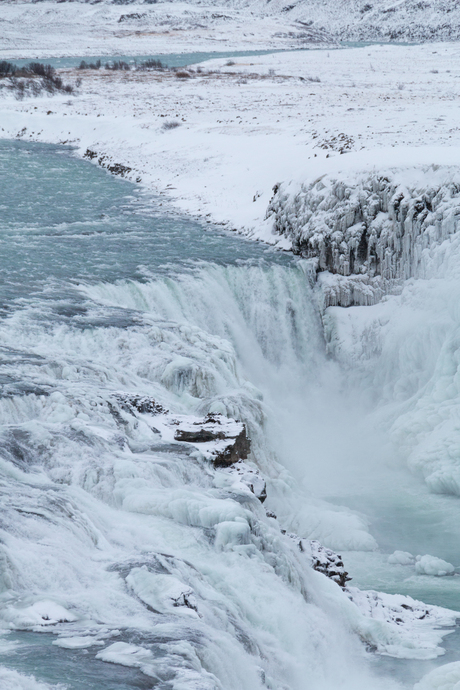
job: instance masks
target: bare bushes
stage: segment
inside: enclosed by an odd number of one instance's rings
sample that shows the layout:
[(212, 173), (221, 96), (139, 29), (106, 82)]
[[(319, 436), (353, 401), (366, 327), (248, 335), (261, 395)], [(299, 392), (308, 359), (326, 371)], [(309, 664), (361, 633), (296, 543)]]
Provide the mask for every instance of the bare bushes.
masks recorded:
[(9, 62), (5, 61), (0, 61), (0, 78), (9, 77), (9, 76), (13, 76), (16, 70), (17, 69), (15, 65)]
[(122, 60), (118, 60), (111, 63), (106, 63), (105, 65), (105, 69), (115, 71), (130, 71), (130, 65), (126, 62)]
[(73, 86), (64, 83), (61, 77), (57, 76), (55, 70), (52, 66), (36, 62), (32, 62), (22, 68), (3, 60), (0, 64), (0, 89), (5, 89), (14, 94), (17, 99), (21, 100), (25, 95), (34, 96), (38, 96), (44, 93), (51, 95), (57, 92), (72, 94), (74, 90)]
[(149, 59), (136, 66), (136, 70), (137, 69), (141, 71), (154, 70), (161, 70), (168, 69), (167, 65), (163, 63), (158, 59)]
[(180, 122), (176, 121), (165, 121), (162, 126), (162, 129), (165, 130), (171, 130), (176, 128), (180, 126), (181, 124)]
[(79, 70), (87, 70), (91, 69), (93, 70), (97, 70), (101, 68), (102, 64), (100, 59), (99, 59), (94, 63), (88, 63), (84, 60), (83, 59), (78, 67)]

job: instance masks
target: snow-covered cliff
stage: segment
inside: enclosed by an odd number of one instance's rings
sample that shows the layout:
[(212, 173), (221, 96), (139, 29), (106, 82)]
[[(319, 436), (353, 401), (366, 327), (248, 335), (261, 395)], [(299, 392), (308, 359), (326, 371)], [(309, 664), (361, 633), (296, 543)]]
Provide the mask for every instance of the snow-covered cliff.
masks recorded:
[(294, 252), (315, 261), (317, 270), (344, 277), (357, 276), (351, 280), (321, 276), (322, 284), (330, 294), (325, 306), (332, 304), (350, 305), (375, 303), (383, 294), (393, 291), (400, 281), (412, 277), (423, 277), (431, 270), (433, 261), (432, 248), (438, 246), (457, 232), (460, 213), (460, 172), (456, 167), (435, 165), (406, 169), (334, 173), (322, 175), (312, 182), (277, 185), (266, 216), (273, 221), (273, 231), (290, 239)]

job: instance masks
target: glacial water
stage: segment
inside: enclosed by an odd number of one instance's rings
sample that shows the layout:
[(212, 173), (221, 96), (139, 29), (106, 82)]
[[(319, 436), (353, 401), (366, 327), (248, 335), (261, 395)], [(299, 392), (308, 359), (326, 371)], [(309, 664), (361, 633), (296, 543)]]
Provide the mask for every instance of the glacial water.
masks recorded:
[[(404, 469), (385, 435), (370, 429), (367, 416), (372, 397), (356, 387), (327, 354), (307, 262), (182, 217), (142, 190), (74, 156), (70, 148), (3, 140), (0, 144), (1, 221), (0, 402), (0, 686), (9, 690), (86, 689), (237, 690), (369, 690), (408, 688), (434, 665), (456, 658), (458, 633), (446, 638), (447, 656), (435, 661), (386, 660), (366, 651), (358, 637), (366, 634), (339, 595), (339, 587), (310, 570), (292, 541), (280, 533), (280, 526), (309, 538), (317, 538), (342, 552), (357, 584), (387, 591), (405, 591), (427, 601), (459, 607), (457, 579), (416, 576), (387, 563), (388, 554), (399, 548), (456, 559), (458, 498), (429, 495), (423, 482)], [(176, 413), (223, 412), (246, 422), (252, 439), (254, 458), (267, 481), (267, 506), (279, 519), (268, 518), (258, 500), (239, 491), (183, 445), (160, 444), (154, 425), (125, 414), (118, 396), (133, 393), (151, 396)], [(193, 590), (197, 607), (162, 611), (149, 604), (165, 579)], [(244, 526), (246, 538), (232, 537), (236, 526)]]
[[(164, 64), (171, 68), (182, 67), (199, 63), (209, 60), (221, 58), (234, 58), (255, 57), (284, 51), (280, 50), (257, 50), (255, 51), (218, 51), (183, 53), (152, 54), (142, 55), (120, 55), (76, 56), (54, 57), (40, 59), (40, 61), (59, 69), (66, 69), (78, 67), (82, 60), (88, 63), (94, 63), (101, 59), (102, 64), (121, 60), (133, 66), (142, 62), (149, 60), (159, 60)], [(29, 63), (31, 59), (15, 59), (11, 61), (18, 66), (23, 66)]]
[[(183, 67), (200, 63), (210, 60), (222, 58), (235, 59), (268, 55), (280, 52), (286, 52), (282, 49), (272, 50), (240, 51), (223, 51), (180, 53), (133, 55), (105, 55), (50, 57), (42, 58), (38, 61), (51, 65), (57, 69), (69, 69), (78, 67), (83, 60), (88, 63), (94, 63), (101, 59), (102, 64), (121, 60), (132, 66), (148, 60), (158, 60), (171, 68)], [(398, 45), (402, 46), (419, 45), (415, 43), (366, 41), (342, 41), (339, 46), (344, 49), (351, 48), (364, 48), (375, 45)], [(10, 61), (19, 67), (25, 66), (31, 62), (30, 58), (24, 59), (11, 59)], [(287, 52), (292, 52), (319, 50), (324, 50), (324, 46), (293, 49)]]

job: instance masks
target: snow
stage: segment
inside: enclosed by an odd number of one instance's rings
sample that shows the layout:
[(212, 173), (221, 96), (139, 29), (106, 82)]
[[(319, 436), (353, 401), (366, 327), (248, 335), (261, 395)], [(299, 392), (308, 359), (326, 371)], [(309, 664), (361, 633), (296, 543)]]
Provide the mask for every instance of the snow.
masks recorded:
[[(429, 50), (422, 46), (370, 46), (362, 49), (277, 53), (272, 55), (234, 59), (235, 65), (228, 67), (226, 58), (203, 64), (203, 71), (186, 80), (177, 79), (174, 73), (120, 73), (65, 71), (65, 80), (84, 79), (77, 97), (55, 97), (16, 102), (5, 97), (0, 100), (1, 135), (74, 144), (81, 155), (91, 149), (105, 166), (116, 162), (131, 168), (130, 179), (141, 179), (144, 186), (162, 193), (182, 210), (210, 221), (216, 221), (287, 249), (291, 242), (272, 233), (271, 223), (264, 220), (274, 184), (296, 179), (313, 181), (327, 170), (386, 167), (410, 161), (412, 165), (458, 164), (455, 94), (457, 89), (456, 46), (438, 43)], [(166, 132), (162, 127), (165, 119), (178, 121), (181, 126)], [(346, 139), (347, 154), (337, 152), (344, 147), (342, 133)], [(21, 56), (33, 55), (25, 47)], [(81, 5), (70, 3), (66, 11)], [(320, 82), (307, 80), (318, 77)]]
[[(247, 47), (284, 42), (288, 44), (341, 40), (362, 41), (376, 40), (409, 42), (458, 39), (460, 11), (454, 0), (448, 4), (443, 0), (421, 3), (416, 0), (405, 0), (389, 3), (385, 0), (364, 3), (360, 0), (296, 0), (287, 6), (285, 0), (273, 0), (268, 4), (263, 0), (233, 0), (222, 5), (218, 0), (192, 0), (188, 2), (161, 2), (152, 7), (150, 2), (120, 3), (113, 7), (111, 2), (93, 3), (78, 3), (77, 9), (70, 3), (43, 2), (38, 8), (30, 7), (30, 3), (15, 0), (5, 3), (2, 12), (5, 21), (4, 38), (7, 49), (31, 45), (24, 37), (19, 44), (9, 24), (22, 20), (34, 45), (41, 42), (43, 53), (50, 48), (42, 38), (45, 33), (66, 50), (88, 55), (107, 54), (101, 47), (116, 40), (123, 54), (138, 54), (146, 48), (163, 46), (167, 40), (170, 45), (212, 47), (231, 45), (232, 34), (239, 30), (238, 44)], [(72, 46), (64, 41), (69, 33), (72, 37)], [(53, 11), (53, 21), (46, 15)], [(184, 30), (188, 31), (186, 37), (180, 35)], [(86, 53), (78, 52), (83, 47)], [(207, 35), (203, 37), (203, 27)]]

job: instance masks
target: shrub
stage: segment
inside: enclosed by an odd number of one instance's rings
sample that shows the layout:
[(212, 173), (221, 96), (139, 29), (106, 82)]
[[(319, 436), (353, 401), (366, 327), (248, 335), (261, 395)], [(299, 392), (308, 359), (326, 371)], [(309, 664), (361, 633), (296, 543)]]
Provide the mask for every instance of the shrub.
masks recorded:
[(140, 65), (136, 68), (140, 70), (157, 69), (166, 69), (167, 65), (163, 64), (160, 60), (153, 59), (149, 59), (139, 64)]
[(13, 64), (9, 62), (5, 61), (0, 61), (0, 77), (5, 77), (14, 75), (17, 69), (17, 67)]
[(61, 91), (69, 94), (73, 93), (73, 87), (69, 84), (64, 84), (62, 78), (56, 75), (55, 69), (50, 65), (46, 65), (42, 63), (32, 62), (23, 67), (19, 68), (13, 65), (4, 61), (0, 63), (0, 78), (6, 78), (10, 81), (1, 87), (7, 89), (13, 92), (16, 98), (21, 99), (26, 95), (37, 96), (45, 91), (52, 95), (57, 91)]
[(112, 63), (106, 63), (105, 65), (105, 69), (116, 71), (120, 70), (124, 71), (128, 71), (131, 69), (129, 64), (127, 62), (120, 60), (119, 60)]
[(78, 67), (79, 70), (86, 70), (90, 69), (97, 70), (101, 68), (101, 61), (100, 59), (93, 63), (88, 63), (85, 61), (83, 59)]
[(176, 128), (180, 126), (180, 123), (176, 121), (167, 121), (163, 123), (162, 128), (165, 130), (171, 130)]

